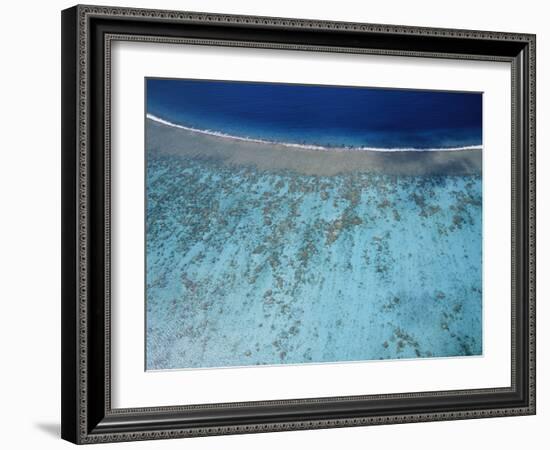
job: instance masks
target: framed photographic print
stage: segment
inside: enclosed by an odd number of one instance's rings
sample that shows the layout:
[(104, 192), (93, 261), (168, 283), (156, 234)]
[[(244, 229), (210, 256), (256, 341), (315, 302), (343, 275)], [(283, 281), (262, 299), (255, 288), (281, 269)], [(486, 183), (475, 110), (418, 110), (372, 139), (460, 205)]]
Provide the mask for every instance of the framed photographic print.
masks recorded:
[(62, 12), (62, 225), (62, 436), (75, 444), (535, 414), (535, 35), (89, 6), (76, 6)]

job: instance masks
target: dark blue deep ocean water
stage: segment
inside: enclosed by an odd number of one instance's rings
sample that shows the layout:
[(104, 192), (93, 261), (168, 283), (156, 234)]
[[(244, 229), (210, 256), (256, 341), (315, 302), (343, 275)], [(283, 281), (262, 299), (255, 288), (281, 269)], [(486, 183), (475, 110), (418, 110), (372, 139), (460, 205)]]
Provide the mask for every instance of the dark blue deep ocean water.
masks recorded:
[(397, 147), (438, 148), (480, 145), (482, 141), (482, 96), (478, 93), (466, 93), (325, 86), (310, 86), (282, 84), (179, 80), (149, 79), (147, 83), (147, 107), (149, 113), (172, 122), (199, 129), (214, 130), (232, 135), (276, 141), (339, 147), (343, 146), (393, 148)]
[[(384, 360), (409, 358), (462, 357), (482, 354), (482, 170), (451, 170), (430, 168), (458, 154), (454, 148), (461, 147), (460, 158), (467, 159), (482, 146), (482, 94), (252, 83), (148, 79), (146, 135), (146, 366), (148, 370)], [(339, 165), (347, 152), (360, 159), (357, 165)], [(380, 152), (360, 148), (386, 149), (383, 166), (374, 164)], [(307, 145), (322, 146), (322, 150), (307, 149)], [(253, 143), (236, 137), (266, 141)], [(397, 150), (407, 149), (407, 159)], [(282, 142), (306, 146), (276, 145)], [(425, 159), (426, 151), (437, 157)]]

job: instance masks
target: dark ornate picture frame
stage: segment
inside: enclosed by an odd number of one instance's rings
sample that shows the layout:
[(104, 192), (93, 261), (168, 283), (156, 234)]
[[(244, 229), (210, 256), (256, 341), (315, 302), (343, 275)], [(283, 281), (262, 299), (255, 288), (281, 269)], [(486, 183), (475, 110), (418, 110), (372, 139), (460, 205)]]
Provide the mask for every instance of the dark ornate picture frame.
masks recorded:
[[(383, 424), (535, 414), (535, 35), (524, 34), (244, 16), (90, 6), (76, 6), (62, 12), (62, 437), (76, 444), (91, 443)], [(510, 212), (512, 230), (511, 291), (512, 306), (511, 387), (482, 389), (235, 403), (125, 409), (113, 409), (111, 405), (110, 302), (110, 181), (110, 48), (113, 41), (134, 41), (328, 52), (511, 62), (512, 208)]]

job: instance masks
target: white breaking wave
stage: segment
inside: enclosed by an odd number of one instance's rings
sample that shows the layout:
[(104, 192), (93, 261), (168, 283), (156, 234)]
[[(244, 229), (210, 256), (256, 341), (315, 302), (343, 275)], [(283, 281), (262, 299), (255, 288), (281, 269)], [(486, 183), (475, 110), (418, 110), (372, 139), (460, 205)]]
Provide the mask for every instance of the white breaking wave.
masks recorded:
[(424, 148), (402, 147), (389, 148), (377, 147), (334, 147), (334, 148), (316, 145), (265, 140), (256, 138), (239, 136), (229, 134), (213, 130), (195, 128), (174, 123), (161, 118), (147, 112), (146, 117), (151, 120), (168, 126), (185, 130), (206, 135), (247, 142), (265, 144), (280, 145), (286, 147), (324, 151), (365, 151), (388, 152), (414, 152), (437, 151), (453, 151), (474, 150), (481, 149), (481, 145), (466, 146), (442, 148)]

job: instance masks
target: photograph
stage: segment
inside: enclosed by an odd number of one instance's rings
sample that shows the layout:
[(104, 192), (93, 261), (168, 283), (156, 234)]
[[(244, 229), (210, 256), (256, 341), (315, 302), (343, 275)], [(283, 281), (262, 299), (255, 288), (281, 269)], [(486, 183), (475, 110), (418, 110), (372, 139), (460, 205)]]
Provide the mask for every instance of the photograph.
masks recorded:
[(205, 368), (289, 364), (311, 364), (395, 359), (481, 356), (483, 352), (482, 227), (483, 93), (206, 80), (147, 78), (146, 83), (145, 149), (146, 167), (146, 370)]

